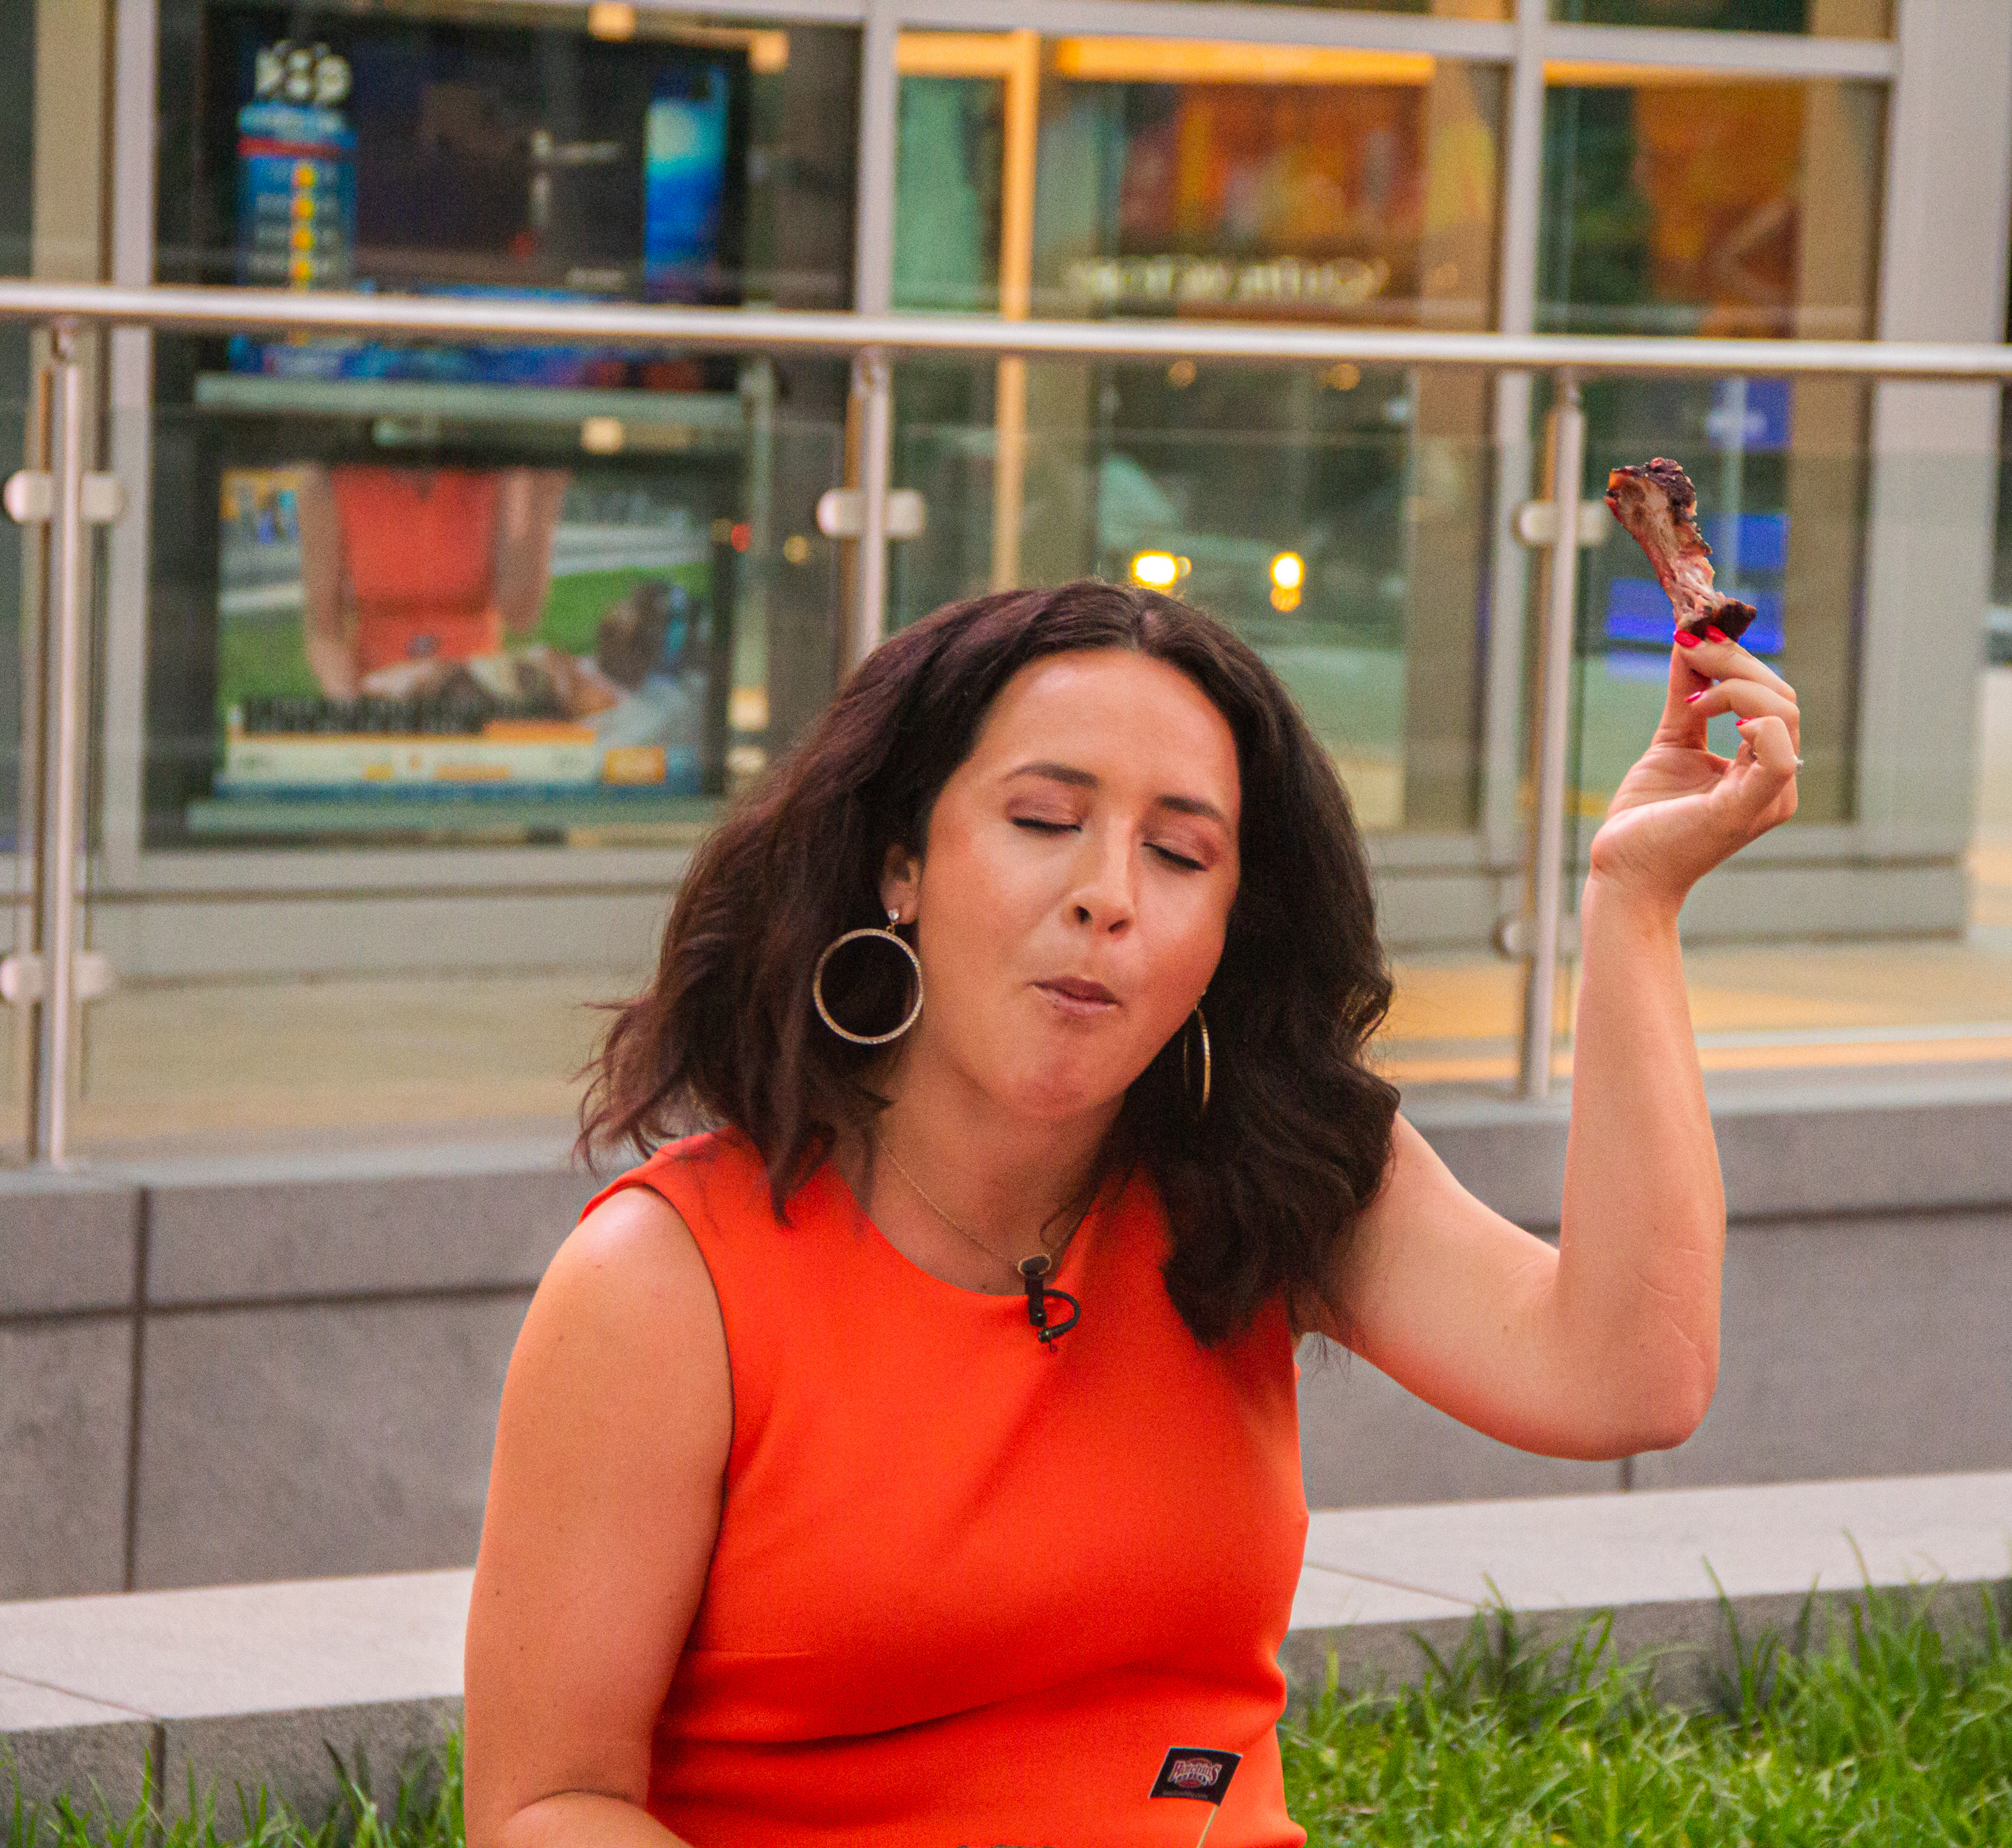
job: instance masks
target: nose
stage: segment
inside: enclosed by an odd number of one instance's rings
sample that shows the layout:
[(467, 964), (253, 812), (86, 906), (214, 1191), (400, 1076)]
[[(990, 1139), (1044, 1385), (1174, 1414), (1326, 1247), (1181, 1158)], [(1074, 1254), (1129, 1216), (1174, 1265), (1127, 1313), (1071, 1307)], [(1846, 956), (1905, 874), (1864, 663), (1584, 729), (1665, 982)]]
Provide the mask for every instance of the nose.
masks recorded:
[(1121, 829), (1085, 830), (1076, 883), (1069, 899), (1071, 916), (1078, 926), (1115, 936), (1122, 934), (1135, 919), (1136, 912), (1136, 867), (1130, 843)]

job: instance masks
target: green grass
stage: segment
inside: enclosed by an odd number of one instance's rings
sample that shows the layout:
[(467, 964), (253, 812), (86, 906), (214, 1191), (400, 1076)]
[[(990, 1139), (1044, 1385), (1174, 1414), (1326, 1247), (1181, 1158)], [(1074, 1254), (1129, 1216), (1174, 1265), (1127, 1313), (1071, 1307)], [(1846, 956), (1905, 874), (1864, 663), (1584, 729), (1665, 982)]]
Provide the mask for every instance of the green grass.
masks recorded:
[(1479, 1619), (1466, 1645), (1418, 1686), (1378, 1697), (1328, 1691), (1282, 1730), (1290, 1803), (1314, 1843), (1357, 1848), (1427, 1843), (1495, 1848), (1642, 1843), (1650, 1848), (1789, 1848), (2012, 1843), (2012, 1650), (1988, 1599), (1975, 1636), (1950, 1641), (1928, 1621), (1912, 1594), (1880, 1592), (1857, 1602), (1828, 1648), (1796, 1652), (1770, 1635), (1749, 1646), (1733, 1632), (1734, 1670), (1717, 1681), (1711, 1706), (1689, 1711), (1659, 1704), (1647, 1689), (1652, 1662), (1616, 1663), (1598, 1622), (1550, 1651), (1529, 1648), (1506, 1613)]
[[(1507, 1613), (1482, 1617), (1454, 1657), (1435, 1661), (1422, 1686), (1379, 1694), (1324, 1693), (1282, 1728), (1289, 1805), (1318, 1848), (1402, 1843), (1516, 1848), (1647, 1843), (1652, 1848), (1901, 1848), (2012, 1843), (2012, 1648), (1988, 1599), (1975, 1632), (1946, 1638), (1909, 1594), (1878, 1593), (1856, 1604), (1826, 1649), (1796, 1650), (1771, 1635), (1748, 1644), (1733, 1632), (1735, 1666), (1697, 1711), (1661, 1704), (1649, 1689), (1651, 1661), (1617, 1662), (1603, 1621), (1549, 1650), (1532, 1646)], [(451, 1739), (380, 1807), (364, 1768), (347, 1775), (334, 1814), (310, 1824), (262, 1796), (244, 1796), (162, 1828), (150, 1806), (116, 1822), (69, 1802), (34, 1814), (18, 1800), (0, 1821), (0, 1848), (461, 1848), (459, 1742)]]
[(461, 1746), (458, 1734), (447, 1738), (427, 1759), (405, 1768), (388, 1800), (376, 1796), (368, 1763), (335, 1764), (341, 1794), (329, 1814), (311, 1823), (263, 1791), (236, 1790), (227, 1802), (191, 1789), (184, 1815), (166, 1822), (152, 1795), (120, 1819), (107, 1819), (89, 1798), (59, 1798), (53, 1806), (27, 1806), (16, 1782), (11, 1805), (0, 1820), (0, 1848), (462, 1848)]

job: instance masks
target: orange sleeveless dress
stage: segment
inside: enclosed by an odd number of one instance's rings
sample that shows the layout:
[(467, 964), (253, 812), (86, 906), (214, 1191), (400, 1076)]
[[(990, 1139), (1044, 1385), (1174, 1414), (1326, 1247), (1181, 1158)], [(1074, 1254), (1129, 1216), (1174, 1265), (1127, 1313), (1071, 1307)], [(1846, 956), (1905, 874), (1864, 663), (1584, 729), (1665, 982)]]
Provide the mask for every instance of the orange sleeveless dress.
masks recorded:
[(358, 662), (362, 673), (414, 659), (466, 660), (498, 651), (504, 644), (501, 613), (494, 603), (494, 552), (501, 494), (501, 477), (494, 472), (448, 468), (430, 470), (341, 464), (330, 472), (346, 562), (356, 605)]
[[(734, 1417), (720, 1527), (704, 1594), (655, 1731), (649, 1810), (697, 1847), (872, 1848), (1190, 1848), (1209, 1824), (1209, 1848), (1295, 1848), (1305, 1837), (1286, 1814), (1275, 1730), (1286, 1693), (1277, 1661), (1302, 1561), (1307, 1519), (1299, 1457), (1293, 1336), (1282, 1306), (1268, 1307), (1240, 1338), (1209, 1350), (1180, 1322), (1158, 1274), (1167, 1230), (1150, 1185), (1136, 1179), (1079, 1229), (1051, 1282), (1081, 1301), (1081, 1323), (1049, 1350), (1038, 1343), (1022, 1295), (992, 1296), (951, 1286), (913, 1265), (882, 1236), (828, 1162), (775, 1218), (759, 1158), (730, 1133), (670, 1145), (611, 1186), (649, 1186), (679, 1211), (711, 1269), (729, 1347)], [(1174, 1748), (1241, 1754), (1221, 1805), (1149, 1795)]]

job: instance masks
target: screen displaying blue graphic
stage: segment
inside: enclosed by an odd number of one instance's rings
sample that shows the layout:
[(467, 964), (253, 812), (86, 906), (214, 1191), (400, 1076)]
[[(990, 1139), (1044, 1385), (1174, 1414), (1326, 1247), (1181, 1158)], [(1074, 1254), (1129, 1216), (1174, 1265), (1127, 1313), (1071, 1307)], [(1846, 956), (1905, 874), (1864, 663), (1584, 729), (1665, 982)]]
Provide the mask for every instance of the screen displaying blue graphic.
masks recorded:
[[(1670, 646), (1674, 629), (1674, 616), (1668, 598), (1655, 580), (1623, 578), (1610, 580), (1604, 627), (1604, 639), (1610, 644), (1653, 645), (1661, 652)], [(1756, 656), (1778, 655), (1784, 646), (1781, 592), (1745, 588), (1736, 593), (1756, 608), (1757, 617), (1741, 639), (1741, 644)]]
[(725, 67), (712, 65), (662, 77), (646, 118), (644, 268), (647, 291), (653, 298), (694, 301), (702, 298), (717, 261), (726, 185), (729, 125), (729, 80)]
[[(583, 301), (626, 298), (719, 303), (735, 299), (745, 140), (747, 56), (738, 51), (655, 42), (606, 43), (556, 27), (499, 28), (398, 18), (362, 19), (344, 9), (258, 7), (223, 10), (209, 81), (235, 175), (234, 268), (238, 280), (269, 287)], [(651, 354), (619, 348), (237, 337), (229, 347), (232, 370), (296, 377), (607, 387), (642, 384)]]
[(355, 230), (355, 136), (339, 109), (275, 101), (249, 103), (238, 112), (237, 272), (239, 281), (250, 286), (342, 287), (350, 283)]

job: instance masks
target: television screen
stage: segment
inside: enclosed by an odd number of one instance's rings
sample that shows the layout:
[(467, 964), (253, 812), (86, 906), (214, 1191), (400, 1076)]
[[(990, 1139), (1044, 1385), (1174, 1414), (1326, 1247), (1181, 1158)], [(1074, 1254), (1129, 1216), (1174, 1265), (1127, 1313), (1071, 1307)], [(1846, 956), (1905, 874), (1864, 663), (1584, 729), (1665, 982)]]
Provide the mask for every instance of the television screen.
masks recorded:
[(282, 466), (226, 468), (220, 478), (218, 698), (223, 737), (214, 793), (221, 798), (620, 797), (623, 794), (696, 794), (716, 785), (718, 646), (712, 544), (703, 514), (676, 485), (612, 466), (569, 471), (534, 466), (412, 466), (302, 461)]
[[(748, 66), (742, 48), (644, 40), (608, 44), (552, 27), (499, 28), (417, 19), (260, 8), (212, 14), (208, 112), (217, 169), (235, 173), (235, 273), (248, 285), (466, 294), (560, 300), (632, 299), (722, 303), (737, 299)], [(387, 378), (569, 386), (634, 384), (640, 355), (617, 349), (239, 337), (230, 346), (232, 369), (294, 376)]]

